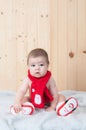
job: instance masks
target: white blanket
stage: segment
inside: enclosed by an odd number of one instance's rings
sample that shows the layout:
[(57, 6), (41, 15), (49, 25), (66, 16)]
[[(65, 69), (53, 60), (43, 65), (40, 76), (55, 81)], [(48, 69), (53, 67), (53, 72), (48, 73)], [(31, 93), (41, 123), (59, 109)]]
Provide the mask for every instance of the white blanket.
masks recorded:
[(0, 130), (86, 130), (86, 92), (76, 91), (62, 91), (61, 93), (65, 95), (67, 98), (72, 96), (76, 98), (77, 98), (79, 106), (78, 106), (77, 110), (73, 112), (73, 113), (68, 116), (64, 117), (58, 116), (55, 111), (50, 112), (46, 112), (44, 109), (40, 110), (36, 110), (34, 114), (33, 115), (23, 116), (17, 115), (15, 116), (10, 113), (10, 107), (13, 103), (15, 95), (15, 93), (13, 92), (8, 91), (4, 92), (0, 92)]

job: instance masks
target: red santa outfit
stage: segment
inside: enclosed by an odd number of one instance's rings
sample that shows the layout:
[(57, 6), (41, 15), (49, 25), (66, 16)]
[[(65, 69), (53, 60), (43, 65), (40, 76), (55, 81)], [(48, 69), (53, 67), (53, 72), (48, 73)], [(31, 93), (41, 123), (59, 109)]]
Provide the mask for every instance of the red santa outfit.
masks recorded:
[(34, 77), (31, 75), (29, 69), (28, 71), (28, 76), (31, 81), (32, 81), (31, 88), (31, 92), (30, 96), (31, 94), (30, 100), (33, 105), (37, 108), (44, 108), (45, 103), (47, 103), (48, 101), (48, 103), (53, 100), (53, 98), (50, 92), (49, 91), (49, 90), (46, 85), (51, 75), (51, 72), (49, 71), (47, 71), (46, 75), (43, 77), (38, 78)]
[[(22, 106), (22, 110), (18, 113), (28, 115), (34, 114), (32, 113), (35, 111), (35, 107), (38, 108), (44, 108), (44, 107), (46, 103), (50, 103), (53, 99), (53, 97), (50, 92), (46, 85), (51, 75), (51, 72), (49, 71), (47, 71), (46, 75), (43, 77), (38, 78), (34, 77), (31, 75), (29, 69), (28, 72), (28, 76), (31, 81), (32, 81), (31, 88), (31, 92), (30, 96), (31, 94), (30, 102), (25, 102), (25, 103), (20, 106)], [(76, 98), (72, 97), (71, 97), (65, 101), (61, 102), (58, 103), (56, 107), (56, 111), (59, 116), (66, 116), (72, 113), (78, 106), (78, 102)], [(17, 114), (14, 109), (13, 106), (13, 104), (10, 108), (11, 113), (15, 115), (16, 114)]]

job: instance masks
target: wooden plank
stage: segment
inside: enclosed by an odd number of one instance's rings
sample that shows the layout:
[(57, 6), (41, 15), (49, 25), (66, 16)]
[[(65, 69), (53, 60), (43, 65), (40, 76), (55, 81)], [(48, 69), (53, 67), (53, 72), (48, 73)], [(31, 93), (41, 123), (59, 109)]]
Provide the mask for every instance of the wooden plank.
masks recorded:
[(8, 4), (5, 4), (6, 1), (2, 1), (0, 4), (1, 9), (0, 22), (0, 58), (1, 56), (0, 61), (0, 89), (3, 90), (1, 89), (6, 90), (15, 90), (16, 82), (16, 45), (13, 40), (13, 21), (12, 17), (13, 19), (12, 14), (12, 1), (10, 0), (6, 3)]
[(81, 0), (83, 1), (79, 0), (78, 1), (78, 52), (77, 56), (78, 54), (77, 65), (77, 86), (78, 90), (81, 90), (86, 91), (86, 79), (85, 81), (86, 77), (86, 0)]
[(58, 19), (58, 26), (57, 24), (58, 30), (58, 34), (57, 32), (58, 36), (58, 42), (56, 43), (57, 45), (58, 56), (57, 59), (58, 57), (57, 62), (58, 69), (57, 73), (58, 71), (58, 77), (57, 75), (59, 85), (59, 89), (62, 90), (67, 89), (67, 1), (65, 0), (59, 0), (58, 3), (58, 16), (57, 21)]
[[(77, 32), (78, 34), (77, 29), (77, 1), (69, 0), (68, 0), (67, 5), (67, 25), (68, 23), (67, 28), (67, 53), (68, 51), (67, 62), (68, 65), (67, 70), (67, 89), (77, 89), (77, 82), (76, 84), (77, 78)], [(70, 55), (73, 54), (73, 57)]]
[(58, 86), (59, 86), (58, 83), (59, 82), (58, 79), (58, 31), (59, 33), (58, 28), (58, 0), (52, 0), (54, 1), (51, 0), (50, 3), (50, 68), (52, 72), (52, 74)]
[(26, 73), (27, 69), (26, 71), (27, 67), (27, 61), (26, 63), (27, 59), (27, 52), (28, 42), (27, 44), (28, 40), (27, 42), (28, 36), (27, 28), (28, 24), (26, 23), (28, 23), (27, 19), (28, 15), (27, 6), (27, 4), (28, 6), (27, 1), (22, 0), (17, 2), (15, 0), (14, 3), (14, 16), (15, 20), (14, 25), (15, 29), (15, 33), (16, 47), (17, 47), (16, 50), (17, 55), (16, 58), (16, 64), (17, 68), (16, 71), (17, 75), (16, 73), (17, 79), (16, 88), (17, 88), (21, 85), (22, 81), (26, 76), (27, 72)]

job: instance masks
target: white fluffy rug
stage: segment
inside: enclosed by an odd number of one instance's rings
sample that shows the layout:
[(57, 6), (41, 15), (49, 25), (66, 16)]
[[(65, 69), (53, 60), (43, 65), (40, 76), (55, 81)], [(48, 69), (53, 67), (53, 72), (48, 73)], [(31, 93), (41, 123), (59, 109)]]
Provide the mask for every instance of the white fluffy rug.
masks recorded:
[(46, 112), (44, 109), (40, 110), (37, 110), (33, 115), (23, 116), (17, 115), (15, 116), (10, 113), (10, 107), (13, 103), (15, 95), (15, 92), (8, 91), (2, 92), (1, 90), (0, 95), (0, 130), (86, 130), (86, 92), (78, 91), (62, 91), (61, 93), (65, 95), (67, 98), (72, 96), (76, 98), (77, 98), (79, 106), (78, 107), (76, 111), (75, 111), (71, 114), (69, 116), (63, 117), (58, 116), (55, 111), (50, 112)]

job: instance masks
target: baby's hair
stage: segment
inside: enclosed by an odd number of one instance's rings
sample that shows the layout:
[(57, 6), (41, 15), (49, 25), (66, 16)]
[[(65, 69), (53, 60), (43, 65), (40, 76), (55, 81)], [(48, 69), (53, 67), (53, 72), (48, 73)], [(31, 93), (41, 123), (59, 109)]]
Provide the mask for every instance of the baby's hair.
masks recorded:
[(43, 49), (41, 48), (38, 48), (31, 50), (27, 57), (27, 66), (28, 64), (29, 58), (34, 57), (32, 58), (40, 57), (41, 56), (46, 58), (47, 65), (48, 63), (49, 65), (49, 60), (47, 52)]

